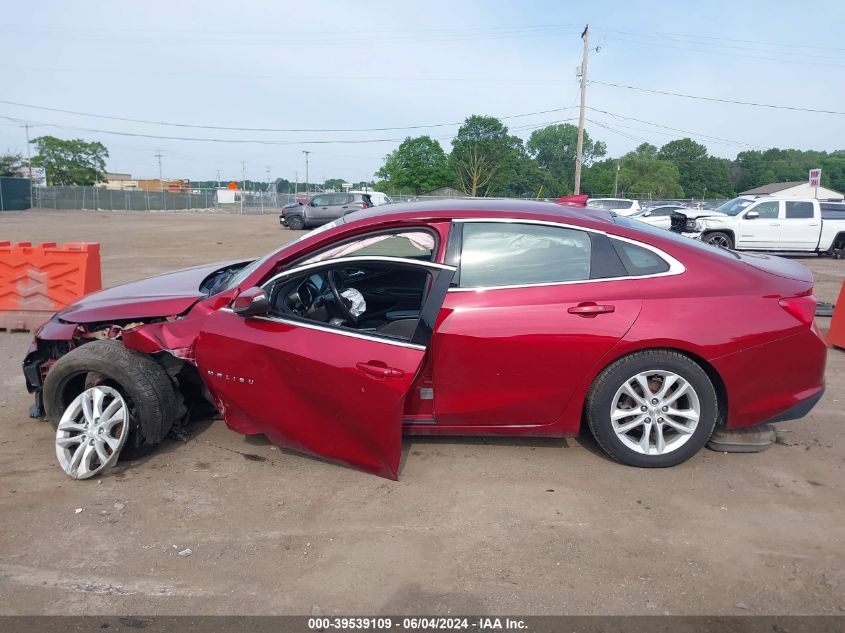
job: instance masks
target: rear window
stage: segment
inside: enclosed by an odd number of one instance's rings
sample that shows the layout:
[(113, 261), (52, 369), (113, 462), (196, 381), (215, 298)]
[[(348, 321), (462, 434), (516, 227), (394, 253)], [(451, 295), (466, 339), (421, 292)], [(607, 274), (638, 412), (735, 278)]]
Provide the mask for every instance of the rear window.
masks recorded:
[(740, 259), (739, 255), (731, 250), (721, 248), (707, 244), (698, 240), (688, 238), (676, 233), (626, 217), (617, 215), (612, 218), (617, 225), (627, 228), (635, 230), (643, 235), (643, 241), (647, 242), (649, 235), (656, 236), (664, 240), (667, 240), (689, 248), (693, 248), (733, 259)]
[(470, 223), (463, 223), (462, 236), (462, 249), (460, 261), (460, 286), (467, 288), (515, 286), (585, 280), (590, 279), (591, 239), (586, 232), (560, 227), (513, 223)]

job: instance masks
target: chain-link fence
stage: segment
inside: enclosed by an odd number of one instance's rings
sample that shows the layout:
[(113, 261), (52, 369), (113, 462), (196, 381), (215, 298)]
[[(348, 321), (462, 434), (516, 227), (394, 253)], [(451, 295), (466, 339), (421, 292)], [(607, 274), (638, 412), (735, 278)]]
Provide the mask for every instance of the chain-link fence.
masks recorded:
[(32, 206), (36, 208), (63, 210), (79, 209), (86, 210), (149, 211), (227, 210), (236, 213), (260, 213), (273, 211), (296, 199), (295, 194), (284, 194), (273, 192), (238, 192), (236, 202), (226, 202), (219, 200), (217, 190), (165, 191), (115, 190), (98, 187), (49, 186), (34, 188)]
[[(217, 190), (209, 189), (182, 191), (113, 190), (99, 187), (33, 187), (32, 204), (33, 208), (132, 211), (216, 211), (249, 214), (277, 213), (281, 207), (311, 194), (289, 194), (273, 192), (248, 192), (239, 191), (234, 195), (219, 195)], [(659, 199), (647, 195), (629, 197), (638, 201), (642, 207), (664, 204), (677, 204), (693, 207), (713, 208), (724, 200), (678, 199)], [(392, 202), (432, 201), (448, 199), (448, 196), (435, 196), (391, 195)]]

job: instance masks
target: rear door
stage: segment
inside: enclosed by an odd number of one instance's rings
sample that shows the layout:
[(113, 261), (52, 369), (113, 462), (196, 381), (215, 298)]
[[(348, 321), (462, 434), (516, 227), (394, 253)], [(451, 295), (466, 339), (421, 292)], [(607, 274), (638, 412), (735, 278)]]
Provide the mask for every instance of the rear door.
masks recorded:
[[(735, 247), (742, 249), (775, 249), (780, 247), (782, 220), (782, 201), (770, 200), (759, 202), (746, 208), (739, 216)], [(748, 213), (755, 212), (760, 215), (753, 218), (748, 218)]]
[(550, 223), (484, 221), (456, 223), (460, 228), (450, 238), (450, 253), (454, 247), (451, 240), (460, 241), (461, 247), (457, 286), (449, 289), (433, 339), (434, 416), (438, 425), (461, 426), (522, 426), (547, 425), (556, 421), (585, 374), (609, 351), (634, 323), (642, 304), (638, 280), (612, 278), (628, 275), (607, 236)]
[(816, 213), (815, 206), (812, 201), (792, 200), (784, 201), (785, 211), (782, 222), (782, 227), (780, 241), (780, 248), (787, 250), (813, 250), (817, 247), (821, 230), (821, 222)]
[[(405, 398), (423, 362), (432, 329), (454, 269), (435, 263), (396, 259), (396, 267), (430, 271), (431, 281), (413, 339), (397, 340), (370, 332), (353, 330), (280, 315), (245, 318), (225, 309), (212, 314), (207, 320), (196, 344), (197, 366), (228, 427), (243, 434), (263, 434), (280, 445), (396, 480), (401, 452), (401, 419)], [(341, 265), (364, 265), (368, 258), (346, 258), (297, 267), (267, 284), (266, 289), (306, 270), (306, 274)], [(382, 262), (392, 258), (375, 258)]]

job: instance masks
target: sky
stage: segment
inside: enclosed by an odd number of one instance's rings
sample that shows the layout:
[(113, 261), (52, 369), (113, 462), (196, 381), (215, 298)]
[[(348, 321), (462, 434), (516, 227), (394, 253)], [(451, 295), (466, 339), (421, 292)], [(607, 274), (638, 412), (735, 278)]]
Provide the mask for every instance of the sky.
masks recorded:
[[(362, 0), (352, 1), (133, 2), (40, 0), (37, 4), (5, 3), (0, 24), (0, 150), (26, 154), (26, 122), (32, 137), (44, 134), (101, 141), (110, 151), (106, 169), (140, 178), (157, 178), (160, 152), (163, 177), (211, 180), (270, 179), (304, 180), (308, 150), (310, 183), (333, 178), (369, 180), (403, 138), (427, 133), (448, 149), (461, 121), (471, 114), (500, 116), (512, 132), (527, 139), (532, 130), (552, 122), (577, 122), (579, 98), (576, 71), (582, 57), (582, 30), (590, 25), (586, 126), (589, 136), (605, 142), (610, 156), (618, 156), (647, 141), (658, 146), (686, 135), (706, 144), (713, 155), (731, 158), (742, 150), (787, 147), (833, 151), (845, 147), (845, 1), (827, 0), (811, 3), (711, 1), (699, 2), (432, 0), (417, 2)], [(831, 114), (758, 107), (672, 96), (606, 84), (697, 96), (839, 112)]]

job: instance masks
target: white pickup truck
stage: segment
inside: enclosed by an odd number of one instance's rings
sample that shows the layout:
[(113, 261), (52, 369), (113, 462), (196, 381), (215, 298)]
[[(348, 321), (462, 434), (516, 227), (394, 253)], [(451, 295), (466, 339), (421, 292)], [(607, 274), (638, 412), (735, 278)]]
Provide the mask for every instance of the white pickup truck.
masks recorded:
[(701, 215), (698, 211), (698, 217), (687, 217), (682, 209), (672, 214), (671, 230), (702, 241), (729, 249), (771, 251), (803, 253), (824, 253), (838, 258), (845, 256), (845, 203), (820, 201), (815, 199), (782, 199), (771, 197), (739, 197), (725, 203), (713, 211), (711, 215)]

